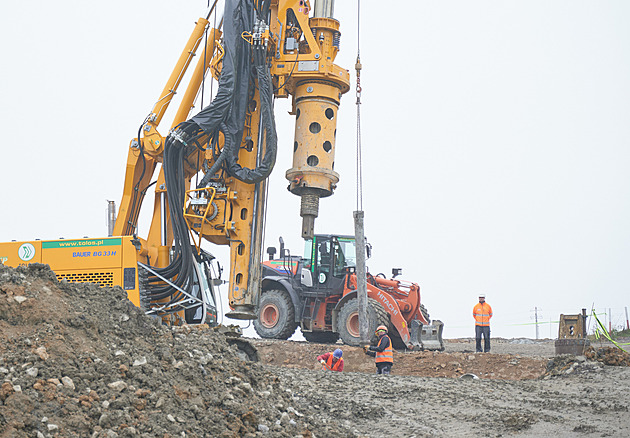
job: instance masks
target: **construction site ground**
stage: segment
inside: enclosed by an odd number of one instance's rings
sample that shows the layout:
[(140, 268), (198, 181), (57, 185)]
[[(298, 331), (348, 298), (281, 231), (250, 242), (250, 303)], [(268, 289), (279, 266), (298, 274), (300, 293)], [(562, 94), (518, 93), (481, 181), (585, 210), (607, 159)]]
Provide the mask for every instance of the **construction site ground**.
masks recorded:
[[(313, 408), (332, 421), (337, 421), (369, 437), (487, 436), (570, 437), (581, 436), (630, 437), (630, 356), (604, 342), (596, 341), (589, 353), (590, 358), (583, 356), (555, 355), (554, 340), (508, 339), (493, 339), (491, 353), (475, 353), (475, 339), (445, 340), (445, 352), (394, 352), (393, 376), (377, 376), (372, 358), (367, 357), (360, 348), (338, 344), (329, 345), (284, 341), (254, 340), (262, 361), (269, 370), (277, 374), (300, 397), (313, 403)], [(339, 347), (344, 351), (344, 373), (323, 371), (315, 356)], [(615, 363), (623, 366), (612, 366), (605, 363)]]
[[(472, 374), (485, 379), (505, 379), (512, 380), (535, 379), (544, 375), (549, 358), (553, 356), (555, 351), (554, 342), (549, 340), (538, 341), (527, 339), (492, 339), (492, 354), (475, 353), (475, 339), (454, 339), (445, 341), (445, 351), (394, 351), (393, 374), (402, 376), (458, 378), (466, 374)], [(333, 345), (286, 341), (252, 339), (258, 350), (262, 363), (282, 367), (317, 370), (322, 366), (315, 360), (318, 355), (339, 347), (343, 350), (344, 370), (348, 372), (373, 373), (375, 369), (374, 359), (366, 355), (361, 348), (344, 345), (340, 343)]]
[[(246, 362), (220, 332), (204, 327), (169, 328), (132, 305), (122, 289), (60, 283), (46, 266), (36, 265), (14, 269), (0, 266), (0, 437), (422, 437), (575, 436), (630, 437), (630, 357), (621, 351), (599, 343), (584, 356), (556, 356), (553, 340), (494, 339), (491, 354), (475, 353), (472, 339), (448, 340), (444, 352), (395, 352), (393, 376), (375, 376), (374, 361), (357, 348), (289, 341), (250, 340), (258, 348), (260, 363)], [(323, 371), (315, 356), (338, 347), (343, 349), (347, 367), (343, 373)]]

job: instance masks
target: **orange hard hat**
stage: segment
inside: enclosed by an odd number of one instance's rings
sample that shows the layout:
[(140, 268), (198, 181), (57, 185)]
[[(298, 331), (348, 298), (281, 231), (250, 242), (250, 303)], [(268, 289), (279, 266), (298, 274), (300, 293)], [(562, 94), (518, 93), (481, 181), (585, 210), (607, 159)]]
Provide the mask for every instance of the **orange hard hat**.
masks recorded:
[(387, 327), (383, 325), (381, 325), (376, 328), (375, 333), (376, 333), (380, 331), (385, 331), (387, 334), (388, 330)]

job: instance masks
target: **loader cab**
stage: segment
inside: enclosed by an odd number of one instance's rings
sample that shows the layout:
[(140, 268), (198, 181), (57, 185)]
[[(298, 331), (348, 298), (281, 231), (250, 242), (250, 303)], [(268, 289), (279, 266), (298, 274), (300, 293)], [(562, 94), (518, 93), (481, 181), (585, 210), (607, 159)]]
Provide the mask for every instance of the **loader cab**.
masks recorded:
[(356, 253), (354, 237), (348, 236), (320, 235), (315, 235), (313, 239), (306, 241), (304, 258), (310, 261), (310, 269), (313, 281), (313, 287), (320, 289), (328, 289), (333, 293), (341, 293), (343, 289), (343, 281), (347, 272), (351, 269), (356, 267)]

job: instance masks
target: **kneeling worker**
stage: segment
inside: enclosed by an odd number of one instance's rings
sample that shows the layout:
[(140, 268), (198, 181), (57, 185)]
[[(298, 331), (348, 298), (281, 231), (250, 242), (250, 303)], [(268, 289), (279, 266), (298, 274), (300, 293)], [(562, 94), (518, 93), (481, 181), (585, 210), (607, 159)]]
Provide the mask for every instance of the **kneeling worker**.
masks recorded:
[(387, 334), (388, 332), (387, 327), (382, 325), (376, 328), (375, 334), (378, 338), (377, 346), (364, 346), (365, 353), (375, 358), (375, 361), (377, 369), (377, 374), (390, 374), (393, 363), (393, 350), (391, 340)]
[(332, 371), (336, 371), (340, 372), (343, 371), (344, 363), (342, 356), (343, 353), (341, 349), (336, 349), (333, 353), (329, 352), (324, 354), (317, 357), (317, 360), (324, 366), (328, 369)]

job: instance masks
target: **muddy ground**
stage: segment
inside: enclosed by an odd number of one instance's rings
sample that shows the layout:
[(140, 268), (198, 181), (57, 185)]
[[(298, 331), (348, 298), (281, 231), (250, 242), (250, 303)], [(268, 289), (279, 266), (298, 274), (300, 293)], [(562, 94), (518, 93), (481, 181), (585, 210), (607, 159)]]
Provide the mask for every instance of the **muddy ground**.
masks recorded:
[(58, 283), (53, 273), (39, 264), (16, 270), (0, 266), (0, 437), (106, 437), (129, 436), (152, 437), (314, 437), (358, 436), (362, 437), (575, 436), (630, 437), (630, 367), (605, 365), (602, 361), (616, 356), (610, 363), (625, 363), (626, 357), (609, 352), (599, 357), (554, 356), (553, 341), (494, 340), (491, 354), (476, 354), (471, 339), (448, 341), (444, 352), (395, 353), (394, 376), (375, 376), (373, 362), (360, 350), (342, 346), (347, 368), (342, 374), (319, 370), (315, 356), (336, 347), (317, 344), (255, 340), (262, 362), (244, 362), (223, 336), (211, 329), (166, 328), (131, 305), (122, 290)]
[[(494, 340), (491, 354), (476, 353), (472, 338), (446, 341), (444, 352), (395, 352), (394, 376), (374, 376), (374, 364), (360, 349), (339, 345), (328, 345), (260, 340), (254, 341), (264, 364), (294, 391), (294, 395), (324, 418), (350, 428), (358, 435), (372, 437), (458, 437), (479, 436), (574, 437), (579, 436), (630, 437), (630, 368), (605, 364), (582, 356), (555, 356), (554, 340), (537, 341), (528, 339)], [(346, 360), (344, 373), (323, 372), (315, 359), (318, 354), (338, 347), (343, 349)], [(604, 359), (616, 363), (620, 357), (627, 361), (629, 356), (604, 344), (596, 343), (593, 350), (606, 352)]]
[[(471, 373), (481, 378), (518, 380), (539, 378), (544, 375), (549, 358), (553, 356), (555, 349), (553, 341), (534, 341), (527, 339), (505, 340), (492, 340), (492, 354), (475, 353), (474, 339), (445, 340), (445, 351), (394, 352), (394, 362), (393, 373), (397, 375), (424, 377), (444, 377), (455, 378)], [(344, 371), (351, 372), (373, 373), (375, 369), (374, 359), (364, 354), (363, 349), (338, 344), (334, 346), (314, 343), (252, 339), (258, 350), (262, 362), (266, 364), (294, 368), (317, 370), (322, 366), (315, 360), (318, 355), (336, 348), (343, 349)]]

